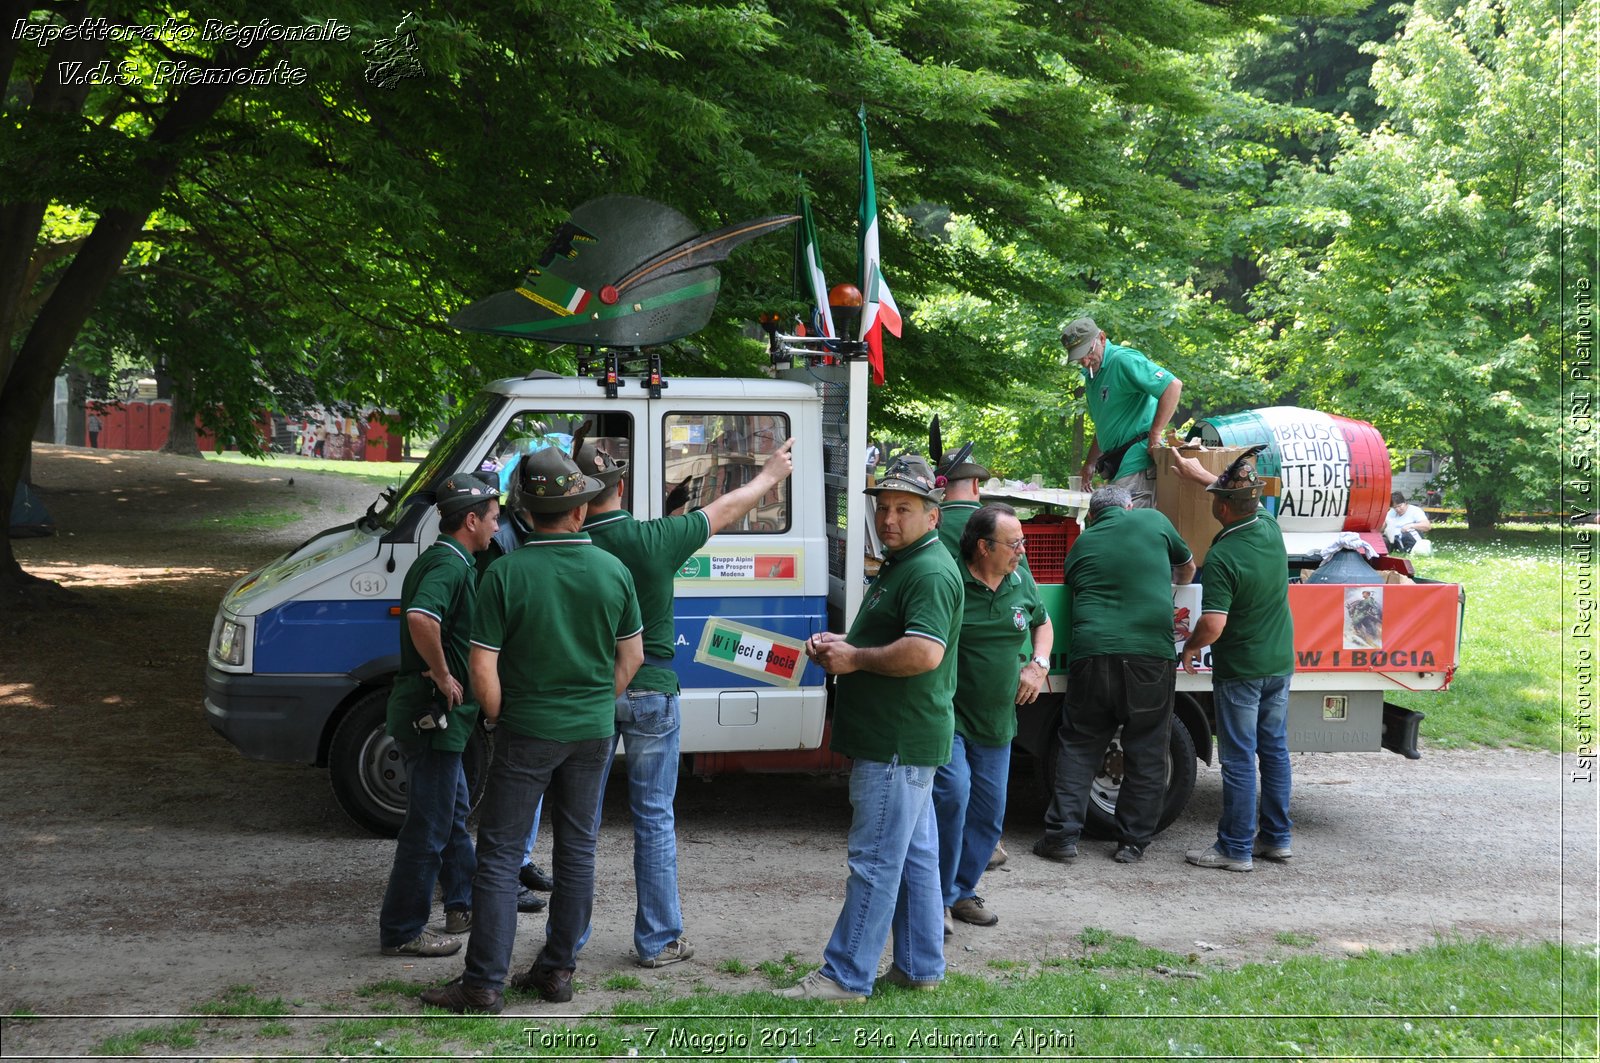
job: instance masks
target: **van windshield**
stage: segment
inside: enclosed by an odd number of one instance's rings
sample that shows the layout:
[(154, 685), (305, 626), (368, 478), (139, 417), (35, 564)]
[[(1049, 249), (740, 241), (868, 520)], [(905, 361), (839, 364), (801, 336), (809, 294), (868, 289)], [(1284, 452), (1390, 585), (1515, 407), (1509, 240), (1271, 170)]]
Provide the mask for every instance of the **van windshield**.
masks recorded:
[(430, 488), (443, 469), (454, 470), (459, 467), (463, 450), (475, 442), (480, 428), (506, 400), (504, 396), (488, 392), (480, 392), (461, 409), (435, 443), (428, 455), (397, 492), (384, 494), (388, 504), (375, 512), (368, 525), (376, 529), (393, 530), (410, 501), (419, 491)]

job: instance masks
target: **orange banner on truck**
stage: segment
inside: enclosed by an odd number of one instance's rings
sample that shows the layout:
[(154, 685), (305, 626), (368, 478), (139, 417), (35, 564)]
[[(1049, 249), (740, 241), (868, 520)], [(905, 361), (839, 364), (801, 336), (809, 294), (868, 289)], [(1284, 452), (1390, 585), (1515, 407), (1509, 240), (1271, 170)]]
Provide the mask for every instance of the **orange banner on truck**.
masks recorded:
[(1336, 671), (1409, 672), (1452, 671), (1456, 665), (1459, 639), (1459, 586), (1454, 584), (1377, 584), (1373, 585), (1293, 584), (1288, 588), (1293, 621), (1297, 672)]

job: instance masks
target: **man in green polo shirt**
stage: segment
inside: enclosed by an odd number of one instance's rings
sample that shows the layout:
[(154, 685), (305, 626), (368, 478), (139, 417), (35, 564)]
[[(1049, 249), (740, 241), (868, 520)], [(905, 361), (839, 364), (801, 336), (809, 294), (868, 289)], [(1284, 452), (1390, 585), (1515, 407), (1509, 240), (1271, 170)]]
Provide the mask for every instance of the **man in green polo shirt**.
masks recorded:
[(614, 703), (642, 662), (642, 622), (631, 576), (620, 561), (594, 546), (582, 529), (588, 503), (605, 489), (554, 446), (525, 457), (519, 467), (520, 499), (534, 532), (520, 548), (494, 562), (483, 579), (474, 618), (470, 669), (485, 718), (498, 728), (481, 814), (472, 930), (464, 975), (447, 985), (422, 992), (423, 1003), (458, 1012), (500, 1012), (515, 938), (518, 876), (535, 806), (548, 794), (545, 820), (552, 826), (554, 883), (544, 944), (531, 968), (512, 982), (553, 1002), (570, 1001), (577, 953), (592, 914), (600, 787), (614, 732)]
[(577, 465), (607, 486), (591, 505), (584, 529), (599, 547), (622, 561), (634, 579), (644, 625), (644, 663), (615, 705), (616, 729), (625, 745), (634, 838), (634, 877), (636, 892), (635, 963), (651, 969), (691, 959), (694, 949), (684, 937), (678, 885), (674, 805), (680, 756), (679, 681), (673, 669), (675, 624), (673, 609), (676, 573), (711, 537), (745, 515), (792, 473), (792, 438), (776, 449), (749, 483), (720, 495), (703, 508), (684, 515), (639, 521), (621, 507), (627, 466), (588, 443), (580, 448)]
[(1259, 507), (1264, 481), (1256, 477), (1252, 451), (1239, 459), (1214, 480), (1197, 460), (1176, 455), (1174, 470), (1212, 492), (1212, 514), (1223, 526), (1213, 539), (1203, 570), (1202, 616), (1182, 651), (1183, 668), (1193, 674), (1206, 647), (1211, 649), (1213, 702), (1217, 724), (1217, 743), (1223, 783), (1223, 805), (1216, 842), (1208, 848), (1189, 851), (1185, 858), (1196, 866), (1242, 872), (1253, 870), (1253, 855), (1280, 862), (1292, 858), (1290, 817), (1291, 769), (1287, 743), (1287, 707), (1294, 662), (1293, 621), (1288, 599), (1288, 567), (1283, 538), (1274, 518)]
[(1119, 726), (1124, 774), (1114, 813), (1120, 842), (1113, 856), (1120, 864), (1139, 861), (1157, 830), (1163, 807), (1176, 666), (1171, 585), (1191, 582), (1195, 571), (1191, 550), (1164, 514), (1152, 509), (1134, 509), (1126, 489), (1113, 485), (1099, 488), (1090, 497), (1088, 524), (1067, 555), (1063, 581), (1070, 595), (1071, 634), (1066, 712), (1061, 727), (1054, 796), (1045, 816), (1047, 832), (1033, 847), (1037, 855), (1062, 862), (1076, 857), (1092, 783)]
[(959, 565), (961, 558), (961, 545), (962, 533), (969, 519), (980, 507), (980, 483), (990, 478), (990, 471), (969, 458), (956, 462), (959, 453), (953, 452), (941, 459), (935, 469), (936, 481), (942, 480), (943, 497), (940, 506), (939, 537)]
[(1128, 491), (1136, 508), (1154, 508), (1154, 453), (1159, 449), (1161, 433), (1171, 419), (1181, 395), (1182, 383), (1138, 350), (1109, 343), (1105, 334), (1090, 317), (1080, 317), (1067, 325), (1061, 337), (1070, 363), (1077, 364), (1083, 373), (1087, 408), (1095, 427), (1095, 437), (1081, 474), (1086, 488), (1091, 482), (1091, 469), (1097, 469), (1107, 481)]
[(992, 926), (999, 920), (975, 890), (995, 850), (1003, 828), (1012, 740), (1017, 730), (1016, 705), (1034, 703), (1048, 674), (1053, 629), (1032, 576), (1018, 565), (1026, 547), (1021, 525), (1011, 506), (996, 502), (971, 512), (961, 539), (958, 568), (963, 579), (964, 601), (954, 702), (955, 730), (951, 760), (939, 768), (934, 783), (934, 802), (939, 844), (941, 888), (947, 917), (980, 926)]
[[(471, 803), (461, 757), (477, 718), (477, 705), (469, 699), (468, 664), (470, 628), (475, 600), (474, 552), (483, 549), (498, 527), (498, 489), (467, 473), (449, 477), (435, 492), (440, 518), (440, 536), (408, 570), (401, 591), (400, 663), (388, 703), (387, 729), (403, 759), (408, 777), (408, 802), (379, 919), (381, 952), (391, 956), (446, 956), (460, 950), (459, 934), (469, 929), (476, 859), (465, 823)], [(446, 936), (426, 928), (436, 881), (441, 884), (446, 915)]]
[(960, 576), (936, 534), (938, 491), (927, 463), (917, 455), (900, 455), (870, 492), (876, 495), (875, 529), (887, 555), (846, 636), (824, 631), (807, 640), (807, 656), (837, 679), (831, 749), (854, 759), (849, 785), (853, 814), (848, 844), (849, 873), (844, 905), (824, 954), (823, 966), (779, 996), (845, 1002), (864, 1000), (873, 990), (878, 961), (893, 930), (893, 963), (885, 979), (892, 984), (934, 989), (945, 975), (937, 840), (931, 800), (934, 771), (950, 759), (962, 599)]

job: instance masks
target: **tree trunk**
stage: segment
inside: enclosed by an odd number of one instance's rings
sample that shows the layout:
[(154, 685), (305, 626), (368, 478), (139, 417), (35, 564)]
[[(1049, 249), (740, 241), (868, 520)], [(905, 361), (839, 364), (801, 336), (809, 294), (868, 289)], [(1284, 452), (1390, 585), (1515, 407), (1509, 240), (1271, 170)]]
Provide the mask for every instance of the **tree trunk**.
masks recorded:
[(172, 389), (172, 414), (168, 437), (160, 449), (161, 453), (198, 458), (202, 458), (195, 426), (195, 412), (189, 407), (183, 389)]
[(1492, 495), (1480, 495), (1475, 497), (1468, 497), (1465, 501), (1465, 514), (1469, 530), (1474, 531), (1490, 532), (1494, 531), (1501, 517), (1500, 500)]

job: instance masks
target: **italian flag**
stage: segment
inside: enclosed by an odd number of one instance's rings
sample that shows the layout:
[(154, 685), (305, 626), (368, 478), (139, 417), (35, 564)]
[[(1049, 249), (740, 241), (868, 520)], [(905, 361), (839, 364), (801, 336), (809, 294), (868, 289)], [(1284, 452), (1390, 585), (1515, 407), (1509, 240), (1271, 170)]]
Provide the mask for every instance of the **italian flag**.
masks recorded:
[(796, 280), (798, 284), (803, 276), (807, 284), (821, 323), (822, 333), (825, 337), (836, 338), (836, 331), (828, 300), (827, 287), (820, 259), (820, 251), (808, 199), (801, 190), (797, 212), (802, 215), (802, 224), (796, 233)]
[(734, 662), (749, 670), (765, 672), (785, 680), (793, 678), (799, 660), (799, 652), (786, 646), (775, 646), (773, 642), (747, 632), (718, 627), (712, 633), (707, 652), (711, 656)]
[(858, 217), (860, 240), (860, 286), (864, 300), (860, 337), (867, 343), (874, 384), (885, 383), (881, 331), (886, 327), (896, 338), (902, 335), (902, 319), (882, 272), (880, 264), (879, 229), (875, 184), (869, 147), (864, 105), (858, 112), (861, 137), (861, 161), (860, 202)]
[(571, 316), (581, 312), (587, 307), (591, 297), (590, 292), (557, 276), (535, 269), (528, 272), (517, 291), (525, 297), (562, 316)]

